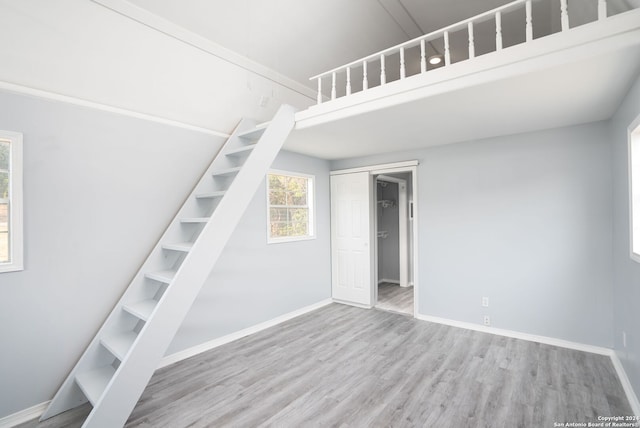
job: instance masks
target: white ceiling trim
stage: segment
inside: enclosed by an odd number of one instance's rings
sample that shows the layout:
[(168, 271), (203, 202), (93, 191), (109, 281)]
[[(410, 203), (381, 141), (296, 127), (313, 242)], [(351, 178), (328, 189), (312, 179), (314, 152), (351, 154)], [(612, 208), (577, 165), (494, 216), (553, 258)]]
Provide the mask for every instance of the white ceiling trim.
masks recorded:
[(44, 99), (52, 100), (56, 101), (107, 112), (163, 124), (198, 132), (222, 138), (229, 138), (230, 134), (217, 130), (198, 126), (175, 120), (109, 105), (74, 97), (26, 86), (3, 81), (0, 80), (0, 91), (22, 94)]
[(219, 45), (161, 17), (137, 6), (126, 0), (90, 0), (96, 3), (146, 26), (200, 50), (265, 78), (311, 99), (316, 100), (316, 93), (310, 88), (273, 70)]
[(391, 17), (411, 40), (421, 36), (425, 33), (422, 30), (400, 1), (401, 0), (378, 0), (380, 4)]

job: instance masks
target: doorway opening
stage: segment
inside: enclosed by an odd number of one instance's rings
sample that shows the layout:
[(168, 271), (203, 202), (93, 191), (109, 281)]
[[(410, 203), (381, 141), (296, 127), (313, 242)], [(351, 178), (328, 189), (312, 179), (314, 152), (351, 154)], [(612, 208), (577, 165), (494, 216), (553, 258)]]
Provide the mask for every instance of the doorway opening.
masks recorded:
[(413, 205), (412, 172), (400, 172), (373, 175), (374, 185), (375, 211), (374, 222), (375, 232), (374, 281), (375, 291), (374, 304), (376, 308), (414, 316), (414, 299), (412, 255), (413, 243)]

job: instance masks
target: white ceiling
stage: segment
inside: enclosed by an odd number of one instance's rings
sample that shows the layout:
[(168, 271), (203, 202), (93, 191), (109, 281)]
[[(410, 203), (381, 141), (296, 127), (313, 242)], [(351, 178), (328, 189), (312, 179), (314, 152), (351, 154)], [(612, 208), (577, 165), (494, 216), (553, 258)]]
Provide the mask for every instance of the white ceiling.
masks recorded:
[[(434, 96), (401, 105), (295, 131), (286, 144), (287, 149), (323, 158), (334, 159), (397, 151), (552, 128), (609, 119), (640, 70), (640, 51), (636, 46), (604, 53), (582, 61), (558, 65), (545, 71), (519, 75)], [(506, 0), (192, 0), (187, 3), (173, 0), (128, 0), (134, 4), (268, 67), (307, 86), (315, 87), (308, 77), (510, 2)], [(559, 32), (559, 0), (534, 0), (534, 37)], [(568, 0), (572, 27), (594, 19), (597, 12), (595, 0)], [(524, 11), (514, 12), (511, 21), (503, 19), (505, 40), (524, 41)], [(495, 29), (488, 25), (476, 29), (476, 49), (481, 53), (494, 43)], [(608, 0), (610, 15), (628, 10), (631, 6), (640, 8), (640, 0)], [(466, 56), (466, 34), (452, 35), (452, 58)], [(442, 46), (435, 42), (429, 48), (442, 52)]]
[[(309, 82), (309, 77), (384, 49), (508, 3), (513, 0), (254, 0), (192, 0), (185, 2), (170, 0), (128, 0), (136, 5), (283, 74), (308, 86), (315, 87), (315, 82)], [(534, 26), (537, 35), (554, 31), (551, 24), (554, 18), (551, 5), (559, 5), (559, 0), (535, 0), (534, 5)], [(596, 0), (568, 0), (575, 24), (581, 23), (583, 15), (595, 14)], [(505, 19), (504, 40), (524, 38), (524, 26), (515, 28)], [(495, 36), (493, 30), (484, 32), (479, 29), (475, 39), (479, 49)], [(610, 13), (628, 9), (627, 0), (608, 0)], [(442, 52), (442, 47), (434, 43), (433, 47)]]

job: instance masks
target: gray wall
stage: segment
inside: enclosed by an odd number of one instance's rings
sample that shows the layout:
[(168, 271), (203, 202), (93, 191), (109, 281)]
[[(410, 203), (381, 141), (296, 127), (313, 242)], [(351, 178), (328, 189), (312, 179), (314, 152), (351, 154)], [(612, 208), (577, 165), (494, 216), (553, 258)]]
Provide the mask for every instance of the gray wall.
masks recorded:
[(274, 169), (315, 175), (316, 193), (316, 239), (286, 243), (267, 244), (266, 183), (259, 189), (211, 275), (169, 349), (168, 354), (175, 352), (262, 322), (331, 297), (330, 235), (329, 166), (328, 162), (288, 152), (281, 152), (273, 165)]
[[(627, 146), (628, 142), (627, 129), (640, 113), (640, 78), (629, 93), (626, 99), (611, 121), (611, 135), (613, 146), (613, 182), (614, 220), (613, 225), (614, 290), (614, 328), (615, 348), (635, 391), (636, 395), (640, 395), (640, 311), (638, 307), (640, 300), (640, 264), (630, 259), (629, 195)], [(627, 333), (627, 349), (622, 346), (622, 331)]]
[[(223, 142), (219, 138), (145, 121), (40, 99), (0, 92), (0, 129), (24, 132), (25, 271), (0, 274), (0, 418), (51, 399), (57, 388), (80, 355)], [(283, 152), (274, 164), (276, 168), (316, 174), (318, 240), (266, 246), (266, 213), (265, 190), (259, 190), (203, 291), (171, 346), (170, 353), (193, 346), (330, 297), (330, 275), (328, 187), (328, 166), (326, 162)]]
[[(332, 162), (332, 168), (337, 169), (405, 160), (418, 159), (419, 235), (419, 314), (481, 324), (483, 314), (490, 315), (494, 327), (608, 347), (612, 347), (612, 238), (611, 155), (606, 122), (586, 125), (429, 148), (424, 150)], [(484, 296), (490, 297), (490, 307), (483, 310), (480, 299)]]

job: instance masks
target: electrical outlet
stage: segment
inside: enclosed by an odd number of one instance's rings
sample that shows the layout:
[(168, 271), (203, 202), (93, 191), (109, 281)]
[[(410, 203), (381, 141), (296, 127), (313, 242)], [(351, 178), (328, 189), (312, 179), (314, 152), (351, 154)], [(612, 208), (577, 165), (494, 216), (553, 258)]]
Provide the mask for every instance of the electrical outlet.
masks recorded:
[(486, 315), (483, 318), (483, 322), (485, 326), (490, 326), (491, 324), (490, 320), (490, 316)]
[(623, 347), (626, 348), (627, 346), (627, 338), (626, 333), (624, 330), (622, 333), (622, 339)]
[(482, 297), (482, 307), (489, 307), (489, 298), (487, 297)]

